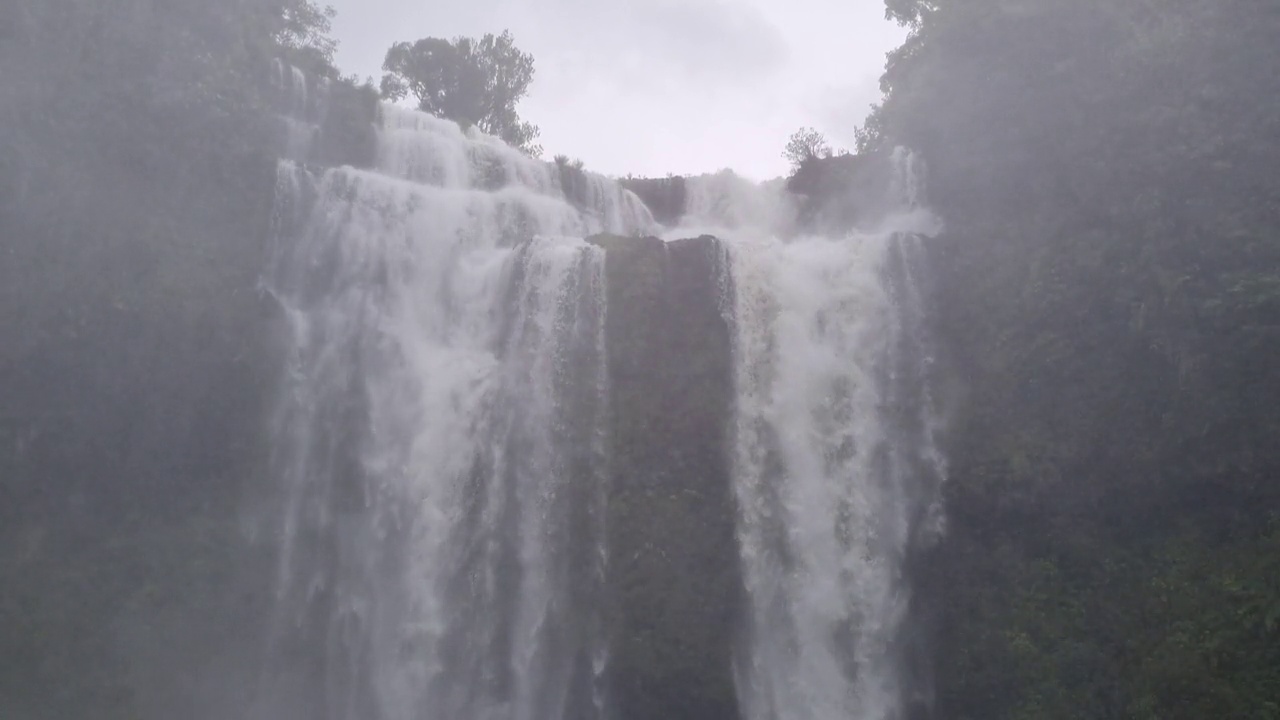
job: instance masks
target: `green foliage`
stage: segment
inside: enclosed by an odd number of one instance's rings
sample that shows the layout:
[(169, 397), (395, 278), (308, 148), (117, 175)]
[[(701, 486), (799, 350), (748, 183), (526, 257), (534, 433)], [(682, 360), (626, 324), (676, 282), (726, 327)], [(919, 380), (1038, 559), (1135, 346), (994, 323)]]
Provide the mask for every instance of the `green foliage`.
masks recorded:
[(1274, 630), (1276, 508), (1280, 507), (1280, 402), (1279, 336), (1280, 188), (1280, 16), (1271, 6), (1246, 0), (921, 2), (893, 1), (887, 12), (913, 30), (904, 46), (890, 55), (882, 83), (887, 97), (858, 137), (860, 150), (902, 143), (921, 151), (929, 165), (930, 195), (948, 230), (934, 245), (939, 287), (939, 320), (962, 399), (951, 427), (950, 537), (925, 565), (922, 580), (939, 594), (939, 715), (955, 718), (1272, 718), (1280, 704), (1280, 662)]
[(280, 17), (281, 25), (275, 35), (275, 41), (283, 49), (294, 55), (309, 55), (325, 67), (332, 68), (338, 44), (331, 36), (331, 22), (337, 13), (331, 6), (321, 7), (308, 0), (296, 0), (283, 6)]
[(928, 12), (935, 7), (935, 3), (924, 0), (886, 0), (886, 18), (913, 28), (919, 28)]
[(865, 155), (884, 149), (884, 123), (883, 110), (880, 105), (875, 105), (863, 125), (855, 129), (855, 148), (856, 154)]
[(791, 163), (793, 170), (797, 170), (813, 160), (831, 157), (832, 151), (824, 135), (812, 128), (804, 127), (796, 131), (790, 138), (783, 152), (782, 156)]
[(584, 172), (584, 161), (580, 159), (570, 159), (567, 155), (559, 154), (554, 157), (555, 164), (563, 170), (567, 168), (579, 172)]
[[(275, 139), (269, 69), (273, 57), (309, 52), (324, 61), (323, 26), (296, 0), (122, 3), (20, 0), (0, 10), (0, 44), (0, 279), (0, 610), (0, 718), (103, 718), (240, 717), (250, 668), (226, 662), (225, 652), (256, 647), (263, 595), (243, 592), (262, 580), (270, 556), (251, 546), (241, 531), (241, 500), (261, 476), (264, 407), (277, 364), (267, 342), (271, 314), (256, 291), (275, 175)], [(221, 677), (229, 686), (198, 688), (176, 678)]]
[(515, 107), (526, 94), (534, 74), (533, 56), (518, 50), (509, 31), (499, 35), (487, 34), (478, 40), (461, 37), (452, 39), (426, 38), (413, 43), (403, 42), (394, 44), (386, 55), (381, 89), (384, 99), (401, 100), (411, 94), (417, 99), (420, 110), (457, 122), (465, 128), (473, 126), (535, 156), (542, 151), (534, 143), (540, 132), (537, 127), (520, 119)]
[(573, 205), (581, 210), (589, 212), (591, 203), (594, 202), (593, 195), (593, 187), (591, 179), (586, 173), (584, 163), (581, 159), (572, 160), (565, 154), (555, 156), (554, 161), (558, 174), (561, 188), (565, 196)]

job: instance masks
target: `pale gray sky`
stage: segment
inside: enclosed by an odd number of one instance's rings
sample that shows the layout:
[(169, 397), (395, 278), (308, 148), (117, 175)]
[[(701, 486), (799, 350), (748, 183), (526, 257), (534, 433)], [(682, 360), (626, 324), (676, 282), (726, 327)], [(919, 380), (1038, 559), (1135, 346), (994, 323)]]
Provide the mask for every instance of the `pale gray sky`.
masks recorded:
[(885, 20), (882, 0), (328, 0), (338, 11), (333, 31), (341, 43), (337, 62), (344, 73), (380, 78), (383, 55), (392, 42), (427, 37), (475, 36), (510, 29), (519, 47), (535, 56), (536, 74), (529, 95), (520, 106), (522, 117), (540, 126), (546, 158), (561, 153), (583, 160), (589, 169), (613, 175), (695, 174), (729, 168), (758, 181), (778, 176), (788, 169), (780, 154), (790, 134), (802, 125), (817, 127), (838, 147), (853, 146), (853, 133), (879, 95), (878, 82), (887, 52), (902, 42), (906, 32)]

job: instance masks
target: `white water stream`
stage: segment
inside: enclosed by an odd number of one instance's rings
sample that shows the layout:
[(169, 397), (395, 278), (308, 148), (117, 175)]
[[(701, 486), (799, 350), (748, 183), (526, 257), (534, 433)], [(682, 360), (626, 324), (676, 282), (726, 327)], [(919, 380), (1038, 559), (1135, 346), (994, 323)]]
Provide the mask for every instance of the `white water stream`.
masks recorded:
[[(608, 473), (605, 251), (580, 239), (598, 232), (634, 234), (657, 230), (641, 201), (609, 179), (586, 173), (567, 183), (564, 170), (427, 115), (384, 106), (375, 169), (309, 169), (303, 164), (316, 133), (305, 81), (279, 69), (279, 83), (298, 96), (277, 186), (277, 245), (265, 280), (290, 325), (288, 383), (278, 411), (274, 462), (280, 485), (278, 613), (257, 714), (265, 720), (552, 720), (603, 716), (602, 677), (608, 654), (601, 601), (608, 553), (603, 525)], [(748, 720), (897, 720), (905, 698), (898, 645), (909, 604), (906, 558), (919, 537), (940, 531), (937, 490), (944, 471), (930, 392), (921, 239), (938, 228), (920, 202), (912, 159), (897, 156), (900, 207), (884, 225), (845, 237), (787, 237), (793, 215), (783, 193), (722, 176), (690, 180), (689, 214), (673, 237), (713, 231), (721, 237), (722, 308), (733, 329), (735, 404), (731, 448), (746, 602), (736, 669), (740, 702)]]

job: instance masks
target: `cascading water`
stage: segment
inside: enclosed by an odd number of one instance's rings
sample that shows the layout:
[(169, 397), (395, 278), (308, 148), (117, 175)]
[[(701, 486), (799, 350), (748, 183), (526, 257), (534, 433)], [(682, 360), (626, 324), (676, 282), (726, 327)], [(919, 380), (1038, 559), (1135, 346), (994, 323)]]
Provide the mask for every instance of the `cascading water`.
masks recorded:
[(904, 685), (900, 642), (908, 605), (907, 556), (919, 539), (939, 532), (938, 487), (944, 468), (935, 438), (938, 428), (928, 390), (929, 363), (921, 285), (921, 236), (937, 232), (937, 220), (920, 204), (914, 159), (901, 150), (895, 156), (895, 192), (901, 204), (878, 228), (840, 238), (799, 236), (783, 240), (757, 227), (731, 227), (737, 213), (724, 214), (726, 244), (724, 306), (735, 330), (734, 486), (739, 507), (739, 540), (749, 607), (738, 654), (737, 682), (745, 716), (751, 720), (895, 719), (903, 717), (908, 690)]
[(706, 233), (720, 237), (730, 243), (738, 242), (747, 237), (754, 238), (785, 237), (793, 232), (796, 221), (795, 200), (786, 194), (783, 181), (778, 180), (768, 184), (756, 184), (727, 170), (716, 173), (692, 177), (685, 180), (686, 196), (684, 213), (677, 226), (666, 234), (672, 238)]
[[(681, 546), (651, 533), (673, 528), (710, 548), (698, 562), (723, 562), (734, 589), (708, 582), (728, 608), (743, 597), (736, 650), (715, 631), (698, 635), (697, 659), (734, 658), (738, 703), (700, 705), (757, 720), (895, 720), (904, 714), (902, 637), (907, 611), (906, 559), (919, 538), (938, 530), (937, 489), (942, 473), (931, 406), (920, 237), (937, 229), (920, 201), (910, 155), (899, 153), (895, 188), (904, 206), (876, 228), (838, 238), (796, 235), (796, 211), (780, 188), (762, 188), (724, 174), (690, 180), (686, 222), (669, 239), (710, 231), (724, 238), (674, 247), (652, 239), (616, 256), (618, 239), (584, 242), (593, 233), (640, 234), (657, 229), (639, 199), (606, 178), (530, 159), (499, 142), (418, 112), (382, 107), (374, 169), (308, 169), (314, 131), (294, 133), (277, 178), (277, 243), (265, 280), (290, 326), (288, 380), (278, 412), (274, 462), (281, 489), (277, 612), (255, 713), (263, 720), (577, 720), (639, 717), (612, 698), (663, 695), (653, 707), (682, 708), (682, 692), (708, 697), (695, 678), (667, 677), (650, 657), (681, 657), (681, 634), (709, 617), (670, 605), (684, 581), (707, 570), (670, 557)], [(305, 80), (278, 67), (290, 118), (321, 122)], [(695, 378), (683, 384), (733, 410), (695, 413), (688, 398), (657, 391), (658, 378)], [(681, 326), (663, 288), (712, 309)], [(642, 326), (653, 349), (625, 343), (624, 315)], [(717, 508), (723, 512), (723, 542), (698, 529)], [(634, 507), (681, 513), (681, 519), (627, 517)], [(681, 437), (664, 434), (662, 412), (680, 412)], [(663, 684), (661, 691), (617, 673), (634, 671)], [(619, 626), (634, 630), (616, 664)], [(619, 363), (619, 347), (655, 355)], [(618, 533), (605, 519), (628, 519)], [(643, 420), (619, 423), (640, 407)]]
[(305, 162), (311, 152), (328, 108), (330, 85), (328, 78), (321, 78), (314, 81), (301, 69), (277, 59), (272, 64), (271, 82), (276, 92), (275, 110), (282, 129), (283, 139), (282, 144), (284, 157), (297, 162)]
[(603, 643), (596, 597), (602, 582), (605, 388), (603, 251), (576, 238), (598, 232), (635, 233), (652, 223), (640, 202), (604, 178), (583, 175), (595, 204), (577, 207), (562, 193), (556, 170), (486, 137), (468, 137), (452, 123), (386, 106), (375, 171), (335, 168), (316, 174), (289, 160), (279, 164), (278, 245), (266, 281), (292, 326), (292, 363), (279, 417), (275, 464), (283, 486), (278, 616), (259, 704), (260, 717), (353, 719), (592, 717), (599, 714)]

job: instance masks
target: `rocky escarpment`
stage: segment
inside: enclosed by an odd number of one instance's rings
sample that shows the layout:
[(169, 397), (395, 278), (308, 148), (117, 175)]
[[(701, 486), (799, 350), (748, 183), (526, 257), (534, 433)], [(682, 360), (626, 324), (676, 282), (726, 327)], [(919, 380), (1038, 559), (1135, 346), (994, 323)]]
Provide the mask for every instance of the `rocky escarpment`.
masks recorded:
[(728, 720), (739, 717), (731, 670), (732, 636), (742, 591), (735, 527), (727, 433), (732, 406), (731, 329), (720, 311), (720, 241), (706, 236), (666, 243), (654, 238), (596, 237), (592, 241), (607, 248), (608, 319), (606, 323), (609, 384), (612, 409), (611, 488), (607, 516), (611, 700), (618, 720), (650, 718)]

